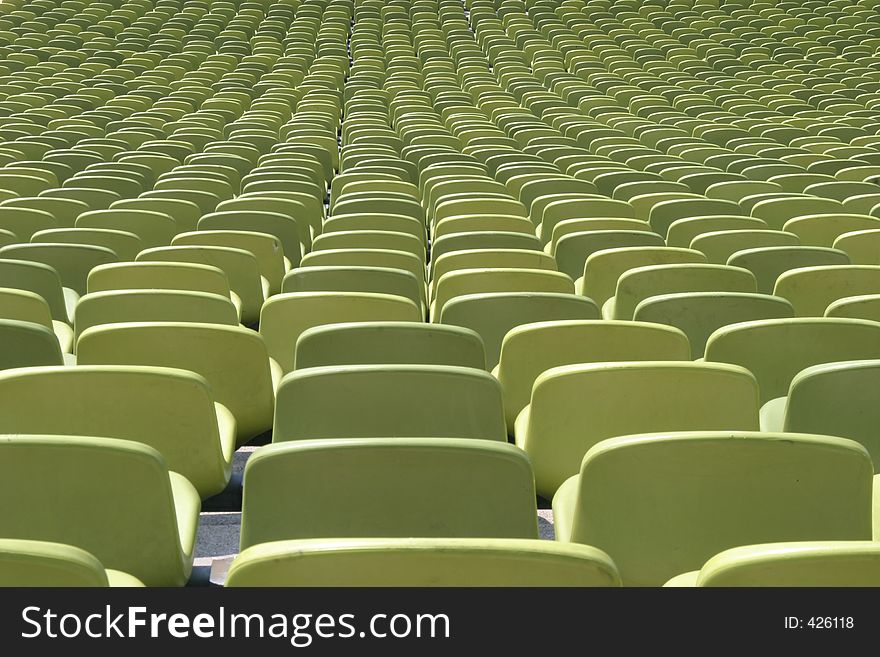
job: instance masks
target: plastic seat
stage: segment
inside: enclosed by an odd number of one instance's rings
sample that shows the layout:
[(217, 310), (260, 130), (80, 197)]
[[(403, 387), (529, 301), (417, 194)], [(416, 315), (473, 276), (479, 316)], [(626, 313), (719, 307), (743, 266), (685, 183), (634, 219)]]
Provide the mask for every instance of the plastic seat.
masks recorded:
[[(216, 246), (244, 250), (254, 255), (263, 281), (263, 293), (266, 298), (272, 294), (280, 292), (282, 280), (290, 264), (299, 265), (298, 260), (286, 260), (281, 243), (274, 235), (256, 232), (233, 230), (201, 230), (177, 234), (172, 241), (172, 246)], [(292, 256), (296, 258), (296, 253)]]
[(732, 363), (750, 369), (760, 385), (762, 403), (786, 395), (790, 384), (796, 374), (807, 367), (823, 363), (847, 360), (880, 358), (880, 324), (862, 320), (830, 318), (797, 318), (743, 322), (718, 329), (708, 338), (704, 360), (711, 362)]
[(730, 201), (712, 199), (686, 198), (685, 199), (665, 200), (651, 207), (648, 219), (652, 229), (665, 237), (670, 226), (677, 220), (688, 218), (722, 215), (739, 215), (744, 213), (738, 204)]
[(110, 205), (109, 209), (113, 210), (120, 209), (141, 210), (161, 213), (172, 217), (179, 231), (195, 230), (198, 221), (202, 214), (200, 207), (192, 201), (167, 197), (155, 198), (145, 198), (141, 197), (134, 199), (125, 199), (116, 201)]
[(187, 290), (217, 295), (231, 299), (240, 315), (240, 300), (230, 289), (226, 274), (219, 268), (209, 265), (181, 262), (135, 262), (133, 263), (117, 263), (95, 267), (89, 274), (87, 285), (89, 293), (119, 290), (145, 289), (166, 290)]
[(247, 548), (235, 560), (229, 570), (225, 585), (230, 587), (307, 586), (484, 587), (526, 586), (595, 587), (619, 586), (619, 577), (611, 560), (599, 550), (586, 546), (539, 541), (534, 539), (470, 538), (364, 538), (360, 539), (306, 539), (266, 543)]
[(210, 265), (223, 271), (228, 279), (230, 289), (239, 298), (241, 305), (241, 318), (243, 323), (254, 326), (258, 321), (260, 312), (267, 290), (263, 284), (257, 259), (251, 252), (243, 249), (229, 247), (196, 245), (180, 245), (143, 250), (137, 257), (137, 263), (147, 262), (188, 263)]
[(824, 316), (829, 317), (839, 317), (846, 318), (863, 319), (880, 322), (880, 295), (856, 295), (858, 296), (844, 297), (839, 299), (831, 303), (825, 311)]
[[(499, 441), (445, 438), (417, 438), (397, 437), (292, 441), (263, 447), (249, 459), (245, 469), (240, 549), (272, 541), (311, 538), (410, 537), (439, 538), (537, 538), (537, 515), (531, 467), (525, 454), (513, 446)], [(313, 504), (290, 504), (291, 499), (310, 499)]]
[(342, 322), (365, 321), (407, 321), (420, 322), (424, 319), (421, 309), (411, 300), (400, 296), (384, 294), (345, 292), (297, 292), (280, 294), (269, 299), (263, 306), (260, 318), (260, 332), (264, 339), (270, 355), (286, 373), (294, 370), (294, 355), (297, 341), (302, 332), (311, 327)]
[(766, 224), (761, 220), (751, 217), (725, 216), (705, 216), (701, 217), (679, 219), (672, 223), (668, 230), (666, 242), (668, 246), (685, 248), (689, 247), (692, 241), (701, 235), (706, 233), (720, 231), (751, 230), (758, 230), (766, 228)]
[(855, 231), (874, 230), (880, 230), (880, 219), (864, 215), (840, 214), (812, 214), (814, 215), (799, 216), (787, 221), (784, 226), (785, 231), (797, 234), (802, 244), (808, 246), (818, 246), (831, 247), (837, 238), (846, 233)]
[(806, 267), (786, 272), (780, 275), (776, 282), (774, 293), (789, 300), (794, 308), (798, 316), (807, 317), (811, 316), (820, 317), (824, 315), (826, 309), (832, 302), (845, 297), (880, 293), (880, 266), (854, 265), (835, 265), (833, 266)]
[(772, 294), (777, 280), (784, 272), (804, 267), (835, 265), (849, 265), (849, 258), (843, 251), (822, 247), (797, 246), (750, 248), (735, 252), (728, 259), (726, 264), (747, 269), (753, 273), (757, 282), (757, 292), (764, 294)]
[(593, 253), (609, 249), (637, 247), (661, 247), (666, 245), (662, 236), (654, 232), (630, 230), (597, 230), (593, 231), (570, 233), (559, 238), (555, 245), (553, 253), (560, 270), (575, 279), (583, 274), (585, 263)]
[(746, 269), (728, 266), (698, 263), (652, 265), (630, 269), (619, 277), (615, 295), (604, 304), (602, 310), (605, 319), (632, 320), (637, 307), (642, 303), (656, 296), (688, 292), (727, 292), (754, 293), (756, 289), (756, 282), (752, 273)]
[(469, 328), (479, 334), (484, 344), (487, 368), (492, 369), (497, 365), (501, 351), (502, 342), (507, 332), (519, 325), (540, 321), (563, 320), (588, 320), (599, 319), (599, 309), (591, 299), (572, 294), (511, 292), (507, 293), (490, 293), (463, 295), (451, 300), (443, 306), (439, 319), (440, 323)]
[(117, 255), (108, 248), (93, 245), (54, 243), (33, 243), (13, 245), (0, 248), (0, 258), (30, 261), (45, 264), (55, 269), (59, 276), (64, 287), (72, 289), (78, 294), (85, 294), (88, 274), (95, 266), (119, 261)]
[(843, 205), (839, 202), (823, 198), (807, 196), (791, 196), (787, 197), (770, 198), (757, 202), (751, 210), (751, 216), (759, 218), (765, 221), (771, 229), (782, 230), (784, 225), (792, 218), (813, 214), (839, 214), (843, 212)]
[(728, 431), (661, 433), (613, 438), (597, 444), (585, 455), (578, 474), (567, 480), (552, 501), (557, 540), (589, 544), (605, 550), (619, 567), (624, 586), (657, 586), (682, 573), (698, 569), (712, 556), (730, 547), (776, 541), (825, 540), (871, 540), (873, 468), (868, 454), (860, 444), (843, 438), (798, 434)]
[(698, 234), (691, 241), (688, 246), (692, 249), (703, 252), (710, 263), (725, 264), (734, 253), (748, 249), (781, 246), (798, 246), (800, 241), (797, 235), (783, 231), (740, 229), (722, 230)]
[(312, 245), (312, 252), (331, 250), (356, 249), (379, 249), (393, 251), (402, 251), (413, 255), (424, 262), (426, 254), (426, 244), (421, 238), (411, 234), (391, 231), (365, 230), (355, 230), (324, 233), (315, 238)]
[(8, 434), (32, 434), (105, 437), (128, 440), (149, 445), (161, 453), (170, 468), (187, 478), (204, 499), (222, 491), (229, 481), (235, 442), (235, 420), (227, 409), (213, 401), (208, 384), (202, 377), (182, 370), (147, 367), (95, 367), (79, 366), (67, 368), (33, 368), (0, 373), (0, 391), (7, 402), (0, 411), (0, 432)]
[(48, 212), (41, 210), (0, 205), (0, 228), (13, 234), (19, 242), (27, 242), (37, 232), (58, 227), (58, 223), (54, 216)]
[(874, 587), (880, 582), (880, 546), (874, 541), (802, 541), (792, 542), (768, 543), (731, 548), (711, 557), (699, 570), (681, 574), (669, 580), (664, 586), (671, 587)]
[(541, 214), (536, 232), (543, 244), (547, 244), (552, 236), (555, 226), (563, 221), (579, 218), (635, 218), (635, 213), (631, 205), (625, 201), (595, 198), (570, 198), (555, 200), (545, 206)]
[(65, 364), (58, 338), (52, 329), (42, 324), (11, 319), (0, 319), (0, 336), (2, 336), (0, 352), (0, 370), (24, 367), (30, 367)]
[(4, 506), (0, 515), (6, 538), (48, 541), (68, 544), (90, 552), (107, 568), (128, 573), (148, 586), (183, 586), (191, 574), (200, 503), (198, 493), (184, 477), (169, 470), (160, 454), (149, 446), (125, 440), (68, 436), (8, 436), (0, 444), (2, 459), (9, 469), (0, 487), (5, 498), (17, 497), (17, 504)]
[(508, 431), (512, 435), (516, 416), (529, 404), (533, 383), (543, 372), (554, 367), (582, 363), (617, 361), (658, 361), (690, 360), (691, 354), (686, 336), (678, 329), (638, 322), (572, 320), (539, 322), (521, 325), (512, 329), (504, 336), (499, 362), (494, 371), (501, 385)]
[(869, 229), (843, 233), (834, 240), (833, 247), (846, 253), (853, 265), (880, 265), (880, 229)]
[(357, 322), (324, 325), (307, 329), (300, 336), (296, 344), (294, 363), (295, 369), (327, 366), (397, 364), (458, 366), (485, 370), (485, 355), (480, 337), (469, 329), (438, 324), (426, 324), (411, 322)]
[(75, 291), (62, 287), (60, 278), (56, 270), (48, 265), (36, 262), (4, 258), (0, 257), (0, 286), (7, 288), (24, 290), (32, 292), (43, 298), (48, 305), (53, 320), (72, 324), (73, 308), (79, 296)]
[(285, 258), (294, 266), (299, 263), (303, 253), (303, 244), (311, 247), (308, 225), (302, 226), (298, 220), (291, 216), (282, 213), (247, 209), (230, 209), (204, 215), (198, 222), (198, 230), (205, 231), (233, 230), (258, 232), (274, 236), (281, 244)]
[(634, 311), (633, 320), (668, 325), (678, 328), (686, 334), (689, 340), (693, 357), (702, 358), (707, 339), (716, 330), (727, 325), (746, 321), (794, 317), (794, 310), (789, 302), (782, 298), (768, 295), (737, 292), (684, 292), (652, 296), (640, 302)]
[(344, 248), (328, 250), (315, 250), (305, 255), (302, 260), (301, 267), (355, 266), (401, 269), (410, 272), (424, 287), (425, 273), (425, 263), (423, 258), (410, 252), (381, 248)]
[(73, 199), (42, 197), (17, 197), (0, 202), (0, 207), (7, 207), (31, 209), (46, 212), (52, 215), (58, 227), (73, 227), (76, 219), (81, 214), (89, 210), (89, 206), (84, 202)]
[(754, 377), (742, 367), (712, 364), (659, 361), (565, 365), (547, 370), (538, 376), (533, 386), (529, 403), (518, 416), (515, 423), (516, 444), (528, 453), (534, 467), (538, 493), (549, 500), (566, 479), (577, 473), (580, 462), (591, 447), (606, 438), (651, 431), (690, 430), (758, 430), (758, 388)]
[(171, 216), (159, 212), (144, 210), (120, 209), (108, 209), (82, 213), (76, 221), (76, 228), (113, 229), (128, 232), (137, 235), (143, 248), (150, 248), (169, 245), (173, 237), (179, 232), (177, 224)]
[(488, 293), (507, 292), (539, 292), (568, 294), (574, 291), (573, 283), (566, 274), (550, 270), (514, 268), (476, 268), (451, 271), (442, 275), (436, 282), (435, 294), (431, 306), (431, 316), (435, 322), (441, 315), (445, 305), (458, 296)]
[(880, 372), (880, 360), (860, 360), (828, 363), (807, 367), (796, 374), (791, 383), (787, 396), (769, 400), (761, 409), (761, 426), (764, 431), (789, 431), (833, 435), (855, 440), (864, 446), (871, 455), (875, 465), (880, 463), (880, 442), (875, 431), (877, 410), (871, 392)]
[(271, 429), (274, 409), (274, 386), (281, 376), (277, 365), (270, 362), (266, 347), (258, 333), (246, 328), (212, 324), (167, 322), (163, 323), (132, 323), (97, 326), (83, 331), (77, 342), (77, 365), (135, 365), (167, 367), (189, 370), (204, 377), (210, 386), (215, 400), (229, 409), (235, 418), (237, 443), (242, 443)]
[(90, 327), (105, 324), (132, 322), (194, 322), (238, 326), (238, 311), (228, 296), (195, 291), (144, 289), (114, 290), (89, 293), (80, 298), (75, 310), (74, 328), (77, 336)]
[(614, 296), (619, 277), (630, 269), (652, 265), (671, 264), (706, 263), (706, 257), (696, 250), (659, 246), (661, 247), (629, 247), (603, 250), (592, 254), (584, 264), (583, 276), (575, 282), (576, 293), (588, 296), (601, 306)]
[(107, 569), (91, 554), (79, 548), (55, 542), (13, 539), (0, 539), (0, 587), (140, 587), (144, 586), (137, 578), (117, 570)]
[(448, 234), (438, 238), (431, 245), (432, 260), (435, 260), (447, 253), (454, 251), (480, 249), (504, 249), (541, 250), (542, 246), (540, 241), (536, 236), (523, 233), (515, 233), (495, 231), (487, 232), (473, 232)]
[(284, 378), (278, 388), (273, 442), (292, 440), (399, 436), (465, 438), (506, 441), (500, 388), (496, 380), (483, 370), (442, 365), (397, 365), (384, 364), (316, 367), (299, 369)]
[(116, 255), (117, 260), (124, 261), (133, 260), (141, 250), (143, 246), (139, 237), (133, 233), (114, 229), (96, 228), (78, 228), (61, 228), (42, 230), (34, 234), (31, 239), (32, 243), (53, 244), (67, 244), (87, 246), (95, 246), (108, 249)]

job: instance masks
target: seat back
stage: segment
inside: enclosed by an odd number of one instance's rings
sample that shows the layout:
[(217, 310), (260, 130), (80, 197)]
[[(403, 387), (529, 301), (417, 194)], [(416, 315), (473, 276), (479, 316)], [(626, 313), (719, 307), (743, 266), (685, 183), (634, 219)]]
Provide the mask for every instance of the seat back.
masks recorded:
[(482, 341), (477, 333), (465, 328), (436, 324), (427, 324), (412, 322), (357, 322), (325, 325), (306, 329), (297, 340), (294, 363), (296, 369), (325, 366), (383, 364), (446, 365), (485, 369), (485, 358)]
[(846, 297), (871, 294), (880, 294), (880, 266), (834, 265), (830, 266), (807, 267), (785, 272), (778, 277), (773, 293), (790, 301), (798, 316), (823, 316), (827, 307), (836, 300)]
[[(225, 409), (217, 410), (206, 380), (197, 374), (179, 369), (136, 366), (79, 366), (75, 367), (42, 367), (0, 373), (0, 394), (7, 402), (0, 409), (0, 432), (8, 434), (29, 434), (87, 436), (124, 439), (149, 445), (161, 453), (169, 468), (185, 476), (204, 497), (221, 491), (228, 476), (228, 466), (222, 462), (218, 414), (229, 414)], [(234, 431), (234, 421), (226, 421), (227, 426)]]
[(243, 442), (271, 428), (274, 403), (272, 376), (266, 346), (258, 333), (246, 328), (213, 324), (164, 322), (160, 323), (133, 323), (96, 326), (84, 331), (77, 342), (77, 359), (79, 365), (140, 365), (179, 368), (200, 374), (208, 381), (216, 401), (230, 409), (236, 420), (238, 441)]
[(692, 356), (699, 359), (703, 356), (707, 339), (716, 330), (732, 323), (756, 320), (794, 317), (794, 310), (789, 302), (780, 297), (759, 294), (736, 292), (685, 292), (652, 296), (640, 302), (634, 311), (633, 320), (669, 325), (678, 328), (686, 334), (690, 343)]
[(758, 388), (754, 377), (742, 367), (714, 364), (668, 361), (582, 364), (561, 366), (547, 370), (538, 376), (533, 386), (529, 405), (516, 420), (516, 443), (529, 454), (535, 469), (537, 491), (544, 496), (550, 498), (567, 478), (576, 473), (584, 456), (593, 445), (608, 438), (651, 431), (732, 430), (750, 431), (758, 429)]
[(727, 431), (627, 436), (606, 440), (592, 448), (583, 460), (578, 479), (572, 481), (574, 501), (569, 540), (605, 549), (618, 566), (625, 585), (658, 586), (676, 574), (698, 569), (712, 556), (734, 546), (780, 541), (815, 540), (870, 540), (871, 532), (872, 465), (866, 450), (853, 441), (825, 436)]
[(599, 309), (592, 300), (578, 295), (571, 294), (514, 292), (510, 293), (495, 293), (473, 294), (456, 297), (444, 305), (438, 322), (471, 329), (480, 335), (485, 349), (487, 366), (490, 370), (497, 365), (503, 340), (508, 331), (520, 325), (539, 321), (562, 320), (588, 320), (599, 319)]
[[(525, 454), (513, 446), (502, 442), (464, 439), (395, 437), (387, 438), (294, 441), (263, 447), (250, 458), (245, 470), (245, 490), (242, 511), (241, 550), (263, 542), (300, 538), (397, 537), (445, 537), (537, 538), (537, 515), (531, 467)], [(291, 500), (311, 500), (310, 504), (292, 504)]]
[(690, 360), (690, 351), (686, 337), (679, 330), (643, 323), (587, 320), (537, 322), (518, 326), (510, 330), (503, 339), (499, 363), (495, 371), (502, 389), (508, 431), (512, 433), (517, 415), (529, 404), (533, 384), (540, 374), (553, 367), (578, 363), (613, 361)]
[(644, 301), (658, 295), (686, 292), (730, 292), (753, 293), (757, 290), (754, 275), (748, 270), (731, 266), (696, 263), (686, 264), (654, 265), (629, 269), (619, 278), (614, 299), (608, 302), (608, 307), (603, 309), (603, 314), (610, 318), (625, 320), (632, 319), (637, 306)]
[(506, 441), (500, 386), (487, 372), (471, 368), (440, 365), (382, 365), (333, 366), (299, 369), (284, 378), (278, 390), (272, 442), (326, 438), (386, 437), (391, 436), (470, 438)]
[(276, 295), (268, 300), (263, 306), (260, 318), (260, 332), (265, 340), (270, 355), (281, 367), (285, 373), (294, 370), (294, 358), (296, 343), (302, 332), (311, 327), (341, 322), (368, 321), (404, 321), (421, 322), (423, 318), (421, 310), (411, 300), (394, 295), (366, 293), (327, 292), (297, 292)]
[(732, 363), (746, 368), (754, 374), (760, 386), (762, 403), (787, 394), (791, 381), (798, 372), (812, 365), (847, 360), (880, 358), (880, 324), (864, 320), (831, 318), (797, 318), (745, 322), (720, 328), (708, 338), (705, 355), (706, 361)]
[(229, 570), (225, 585), (234, 587), (295, 586), (397, 586), (405, 587), (454, 586), (527, 586), (592, 587), (619, 586), (619, 577), (611, 560), (600, 551), (588, 546), (522, 539), (483, 538), (479, 539), (457, 538), (362, 538), (358, 539), (309, 539), (257, 545), (246, 549), (236, 558)]
[(17, 499), (16, 505), (3, 505), (0, 514), (5, 537), (56, 542), (78, 547), (94, 555), (106, 567), (130, 573), (149, 586), (182, 586), (190, 575), (195, 535), (195, 523), (186, 519), (192, 526), (178, 524), (171, 483), (177, 475), (169, 472), (160, 454), (147, 445), (123, 440), (66, 436), (14, 436), (0, 442), (0, 454), (9, 471), (0, 484), (0, 491), (5, 499)]
[(876, 387), (880, 377), (880, 359), (826, 363), (805, 368), (794, 377), (789, 390), (785, 413), (784, 427), (786, 431), (832, 435), (848, 438), (861, 443), (872, 456), (876, 469), (880, 470), (880, 436), (877, 431), (880, 420), (880, 410), (876, 403)]
[(694, 585), (702, 587), (867, 587), (880, 585), (880, 545), (872, 541), (801, 541), (803, 542), (769, 543), (731, 548), (714, 556), (707, 561), (696, 575)]
[(779, 246), (774, 247), (750, 248), (736, 252), (729, 257), (726, 264), (750, 270), (754, 275), (757, 282), (757, 292), (764, 294), (772, 294), (777, 280), (784, 272), (797, 268), (830, 265), (849, 265), (849, 258), (845, 253), (836, 249), (821, 247), (797, 246)]

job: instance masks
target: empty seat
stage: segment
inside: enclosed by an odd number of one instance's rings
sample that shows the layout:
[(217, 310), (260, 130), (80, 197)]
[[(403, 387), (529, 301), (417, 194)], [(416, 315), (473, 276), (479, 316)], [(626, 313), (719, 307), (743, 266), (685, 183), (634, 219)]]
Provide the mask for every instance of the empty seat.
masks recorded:
[(784, 224), (783, 230), (797, 234), (802, 245), (811, 246), (831, 247), (841, 235), (856, 231), (875, 230), (880, 229), (880, 219), (866, 215), (848, 214), (811, 214), (804, 216), (799, 216), (791, 219)]
[(489, 293), (518, 292), (572, 293), (574, 288), (571, 278), (561, 272), (542, 269), (507, 268), (475, 268), (451, 271), (444, 274), (437, 280), (434, 297), (431, 304), (431, 316), (434, 322), (441, 316), (445, 305), (458, 296)]
[(187, 478), (195, 487), (203, 499), (222, 491), (229, 480), (235, 441), (235, 420), (226, 408), (214, 402), (207, 381), (198, 375), (181, 370), (153, 367), (79, 366), (64, 368), (31, 368), (0, 373), (0, 393), (6, 401), (0, 410), (0, 433), (87, 436), (124, 439), (149, 445), (161, 453), (170, 468)]
[(690, 248), (704, 253), (710, 263), (725, 264), (734, 253), (743, 250), (756, 248), (782, 246), (796, 246), (800, 244), (798, 236), (784, 231), (762, 230), (741, 230), (737, 229), (703, 233), (693, 238), (689, 245)]
[(367, 321), (422, 321), (423, 315), (418, 306), (410, 300), (400, 296), (383, 294), (336, 292), (296, 292), (276, 295), (268, 300), (263, 306), (260, 318), (260, 332), (266, 342), (270, 355), (281, 367), (284, 372), (293, 371), (296, 342), (302, 332), (311, 327), (340, 322)]
[(0, 319), (0, 370), (14, 368), (53, 365), (64, 365), (64, 360), (58, 339), (52, 329), (44, 325), (27, 321)]
[(836, 361), (880, 358), (880, 324), (864, 320), (829, 318), (796, 318), (743, 322), (718, 329), (708, 338), (705, 354), (706, 361), (736, 364), (746, 368), (754, 374), (760, 386), (762, 403), (787, 394), (790, 383), (797, 373), (809, 366)]
[(239, 326), (237, 309), (228, 297), (210, 293), (178, 290), (132, 289), (89, 293), (81, 297), (76, 307), (74, 327), (77, 337), (88, 328), (99, 325), (126, 322), (187, 322), (210, 323), (234, 326)]
[(720, 430), (756, 430), (758, 426), (758, 387), (754, 377), (745, 368), (698, 363), (657, 361), (566, 365), (547, 370), (538, 376), (533, 386), (529, 403), (515, 420), (516, 443), (528, 453), (534, 466), (538, 493), (549, 499), (568, 477), (576, 473), (583, 457), (592, 446), (606, 438), (653, 431)]
[(676, 327), (686, 334), (690, 343), (692, 356), (699, 359), (703, 356), (707, 339), (716, 330), (727, 325), (745, 321), (794, 317), (794, 310), (789, 302), (778, 296), (738, 292), (682, 292), (648, 297), (639, 303), (633, 315), (635, 321), (650, 322)]
[(87, 278), (91, 269), (99, 265), (116, 262), (120, 259), (113, 251), (104, 247), (81, 244), (41, 243), (11, 245), (0, 248), (0, 258), (31, 261), (45, 264), (54, 268), (58, 274), (64, 287), (70, 288), (80, 295), (85, 294)]
[(726, 264), (747, 269), (753, 273), (757, 282), (757, 292), (765, 294), (772, 294), (778, 277), (787, 271), (799, 268), (829, 265), (850, 265), (848, 256), (840, 250), (822, 247), (796, 246), (780, 246), (774, 247), (750, 248), (736, 252), (729, 257)]
[(594, 446), (585, 456), (578, 475), (569, 478), (554, 497), (554, 516), (557, 540), (588, 544), (606, 551), (619, 567), (624, 585), (659, 586), (674, 576), (700, 568), (710, 557), (730, 547), (776, 541), (823, 540), (871, 540), (873, 465), (864, 447), (848, 439), (811, 435), (732, 431), (660, 433), (609, 439)]
[(492, 369), (498, 363), (503, 339), (508, 331), (520, 325), (538, 321), (599, 319), (599, 309), (592, 300), (578, 295), (549, 293), (488, 293), (459, 296), (445, 304), (439, 318), (440, 323), (470, 328), (479, 334), (484, 344), (487, 368)]
[(351, 292), (374, 293), (400, 296), (410, 300), (419, 307), (424, 315), (425, 303), (425, 285), (408, 270), (386, 267), (346, 266), (310, 266), (294, 268), (286, 274), (282, 283), (281, 293), (308, 292)]
[(256, 324), (259, 320), (259, 313), (268, 290), (263, 284), (257, 260), (252, 253), (243, 249), (217, 246), (183, 245), (146, 249), (137, 256), (137, 262), (184, 262), (214, 266), (226, 273), (230, 288), (241, 301), (241, 314), (242, 322), (249, 325)]
[[(0, 587), (143, 587), (142, 583), (136, 578), (120, 571), (104, 568), (103, 564), (91, 554), (77, 547), (55, 542), (14, 539), (0, 539)], [(599, 551), (595, 551), (595, 558), (601, 559)], [(579, 564), (576, 556), (571, 565)], [(597, 576), (601, 567), (597, 561)], [(612, 586), (614, 581), (612, 576), (609, 581)]]
[(4, 499), (17, 499), (16, 504), (0, 507), (0, 518), (6, 538), (48, 541), (72, 545), (93, 554), (105, 567), (130, 574), (149, 586), (183, 586), (191, 574), (200, 505), (199, 495), (186, 478), (168, 469), (161, 455), (150, 446), (125, 440), (68, 436), (7, 436), (0, 443), (0, 457), (8, 470), (0, 485)]
[(588, 257), (584, 267), (583, 276), (575, 282), (576, 292), (592, 299), (601, 306), (615, 294), (619, 277), (631, 268), (665, 264), (706, 263), (706, 256), (695, 250), (659, 246), (661, 247), (634, 247), (610, 249), (597, 252)]
[(806, 267), (785, 272), (778, 277), (773, 293), (789, 300), (798, 316), (823, 316), (827, 307), (833, 302), (844, 297), (872, 294), (880, 294), (880, 266), (834, 265), (830, 266)]
[(823, 316), (830, 317), (837, 317), (872, 320), (880, 322), (880, 294), (873, 295), (860, 295), (849, 297), (844, 297), (830, 303)]
[[(527, 456), (515, 447), (500, 441), (461, 439), (392, 437), (386, 438), (293, 441), (263, 447), (250, 458), (245, 468), (240, 549), (271, 541), (308, 538), (407, 537), (440, 537), (537, 538), (537, 516), (532, 472)], [(309, 500), (310, 504), (295, 504), (291, 500)]]
[(529, 403), (533, 384), (540, 374), (553, 367), (581, 363), (614, 361), (689, 360), (691, 356), (687, 339), (679, 330), (637, 322), (571, 320), (539, 322), (514, 327), (503, 338), (499, 362), (494, 371), (501, 385), (508, 431), (512, 435), (516, 417)]
[(77, 343), (77, 362), (81, 365), (140, 365), (179, 368), (200, 374), (208, 381), (215, 400), (228, 408), (235, 418), (237, 440), (239, 444), (271, 429), (274, 406), (274, 386), (281, 374), (277, 365), (271, 362), (264, 342), (258, 333), (243, 327), (214, 324), (165, 322), (112, 324), (93, 327), (83, 332)]
[(56, 337), (63, 353), (72, 353), (74, 335), (70, 326), (65, 322), (52, 319), (50, 308), (44, 299), (37, 294), (26, 290), (0, 287), (0, 319), (7, 319), (38, 324), (52, 330)]
[(603, 250), (632, 247), (661, 247), (665, 245), (663, 237), (656, 233), (639, 230), (595, 230), (597, 231), (576, 232), (565, 235), (556, 242), (553, 254), (556, 259), (560, 270), (575, 279), (583, 274), (585, 262), (593, 254)]
[(399, 364), (448, 365), (485, 369), (485, 357), (482, 342), (478, 334), (466, 328), (437, 324), (428, 324), (412, 322), (355, 322), (324, 325), (306, 329), (296, 342), (294, 365), (296, 369), (337, 365)]
[(699, 570), (681, 574), (669, 580), (664, 586), (670, 587), (874, 587), (880, 585), (880, 544), (873, 541), (816, 541), (771, 543), (734, 547), (711, 557)]
[(861, 360), (828, 363), (806, 367), (794, 376), (786, 396), (768, 401), (761, 409), (761, 419), (762, 431), (788, 431), (832, 435), (848, 438), (861, 443), (871, 455), (877, 469), (880, 462), (880, 439), (877, 429), (880, 410), (876, 403), (876, 387), (880, 377), (880, 360)]
[(612, 561), (599, 550), (586, 546), (548, 542), (533, 539), (471, 538), (361, 538), (357, 539), (307, 539), (273, 542), (249, 547), (236, 557), (228, 573), (225, 585), (232, 587), (380, 586), (411, 587), (494, 587), (527, 586), (592, 587), (619, 586), (619, 577)]
[(659, 295), (687, 292), (730, 292), (753, 293), (757, 290), (754, 275), (746, 269), (731, 266), (696, 263), (683, 264), (651, 265), (627, 270), (618, 280), (615, 296), (607, 301), (603, 307), (603, 316), (607, 319), (632, 319), (637, 306), (643, 302)]
[(389, 436), (469, 438), (506, 441), (500, 386), (486, 371), (473, 368), (439, 365), (383, 365), (332, 366), (298, 369), (283, 379), (277, 391), (273, 442), (325, 438), (385, 437)]

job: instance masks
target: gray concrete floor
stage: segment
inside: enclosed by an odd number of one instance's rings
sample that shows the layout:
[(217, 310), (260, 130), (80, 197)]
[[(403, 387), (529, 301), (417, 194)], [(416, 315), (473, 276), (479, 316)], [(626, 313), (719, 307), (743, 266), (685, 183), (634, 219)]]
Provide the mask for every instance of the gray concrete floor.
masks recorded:
[[(203, 512), (200, 516), (196, 545), (196, 566), (210, 566), (215, 559), (232, 556), (238, 552), (238, 548), (241, 519), (241, 514), (237, 512)], [(539, 537), (546, 540), (554, 540), (553, 517), (552, 510), (539, 509), (538, 513)], [(246, 461), (255, 450), (255, 447), (241, 447), (235, 455), (234, 468), (235, 472), (242, 472)]]

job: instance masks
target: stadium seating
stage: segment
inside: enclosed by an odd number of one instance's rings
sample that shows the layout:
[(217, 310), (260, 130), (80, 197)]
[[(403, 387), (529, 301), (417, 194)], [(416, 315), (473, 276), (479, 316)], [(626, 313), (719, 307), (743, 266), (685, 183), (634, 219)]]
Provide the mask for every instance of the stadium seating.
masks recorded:
[[(0, 7), (0, 423), (5, 499), (27, 499), (0, 511), (0, 585), (176, 586), (207, 579), (191, 576), (197, 522), (206, 566), (240, 551), (229, 571), (229, 585), (715, 585), (876, 584), (876, 557), (868, 547), (872, 463), (880, 464), (873, 399), (880, 356), (880, 35), (876, 0), (754, 2), (575, 0), (3, 0)], [(240, 545), (213, 546), (211, 515), (198, 516), (200, 501), (242, 527)]]

